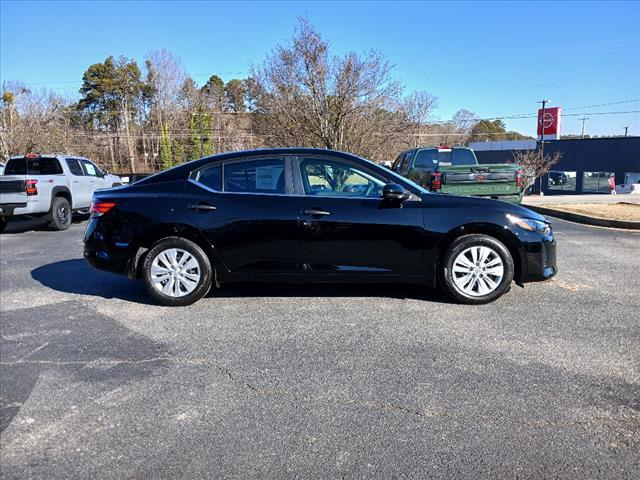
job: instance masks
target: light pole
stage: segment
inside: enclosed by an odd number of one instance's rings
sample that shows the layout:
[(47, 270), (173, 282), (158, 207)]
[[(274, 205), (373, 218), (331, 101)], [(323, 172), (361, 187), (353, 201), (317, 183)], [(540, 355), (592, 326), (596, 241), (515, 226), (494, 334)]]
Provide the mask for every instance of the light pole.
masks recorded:
[[(538, 102), (542, 104), (542, 113), (540, 119), (541, 132), (540, 141), (540, 151), (541, 167), (544, 160), (544, 131), (545, 127), (544, 123), (545, 117), (545, 110), (546, 104), (550, 100), (544, 99)], [(540, 176), (539, 181), (539, 194), (542, 195), (542, 179)]]
[(581, 138), (584, 139), (584, 136), (585, 122), (591, 118), (588, 117), (583, 117), (578, 120), (581, 121), (582, 121), (582, 129)]

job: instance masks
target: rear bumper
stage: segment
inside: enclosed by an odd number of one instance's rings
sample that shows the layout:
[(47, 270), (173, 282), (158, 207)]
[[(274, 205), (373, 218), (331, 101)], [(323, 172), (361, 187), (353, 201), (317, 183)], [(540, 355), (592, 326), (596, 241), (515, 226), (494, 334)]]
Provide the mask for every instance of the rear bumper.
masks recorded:
[(129, 243), (125, 241), (118, 241), (114, 243), (107, 240), (100, 223), (99, 219), (91, 218), (86, 228), (84, 238), (84, 250), (83, 254), (85, 259), (93, 268), (114, 273), (126, 275), (127, 274), (131, 259), (135, 257), (135, 251), (132, 255), (132, 249)]
[(24, 214), (25, 210), (28, 210), (28, 203), (2, 203), (0, 206), (0, 216), (7, 217)]

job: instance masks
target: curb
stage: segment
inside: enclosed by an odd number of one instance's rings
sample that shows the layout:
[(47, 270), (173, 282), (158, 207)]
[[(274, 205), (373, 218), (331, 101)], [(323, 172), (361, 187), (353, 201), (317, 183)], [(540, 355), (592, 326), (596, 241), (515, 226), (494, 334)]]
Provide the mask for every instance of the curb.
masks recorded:
[(640, 222), (631, 221), (613, 220), (599, 218), (568, 212), (538, 206), (528, 205), (522, 205), (527, 208), (541, 214), (550, 216), (578, 223), (595, 226), (614, 228), (633, 230), (640, 230)]

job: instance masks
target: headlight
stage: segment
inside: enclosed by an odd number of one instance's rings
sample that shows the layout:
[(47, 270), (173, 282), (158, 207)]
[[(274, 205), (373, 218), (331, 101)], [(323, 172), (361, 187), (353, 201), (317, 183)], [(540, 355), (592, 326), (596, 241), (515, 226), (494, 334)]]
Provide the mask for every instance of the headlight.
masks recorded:
[(515, 224), (524, 229), (529, 231), (533, 231), (545, 235), (549, 235), (551, 232), (551, 228), (549, 224), (545, 222), (526, 218), (521, 218), (507, 213), (507, 217), (511, 223)]

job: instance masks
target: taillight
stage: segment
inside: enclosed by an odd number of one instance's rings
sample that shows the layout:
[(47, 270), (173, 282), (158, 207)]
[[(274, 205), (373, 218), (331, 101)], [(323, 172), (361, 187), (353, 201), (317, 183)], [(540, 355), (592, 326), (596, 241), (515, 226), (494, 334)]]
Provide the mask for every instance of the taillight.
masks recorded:
[(92, 202), (90, 208), (90, 212), (93, 217), (102, 216), (113, 208), (117, 204), (114, 202), (103, 202), (97, 201), (99, 202)]
[(516, 184), (518, 188), (522, 188), (524, 184), (523, 173), (523, 171), (519, 169), (516, 173)]
[(37, 185), (38, 181), (36, 180), (26, 180), (25, 185), (25, 189), (27, 196), (33, 196), (38, 195)]
[(435, 172), (431, 174), (431, 190), (439, 190), (441, 189), (442, 181), (442, 173), (440, 172)]

